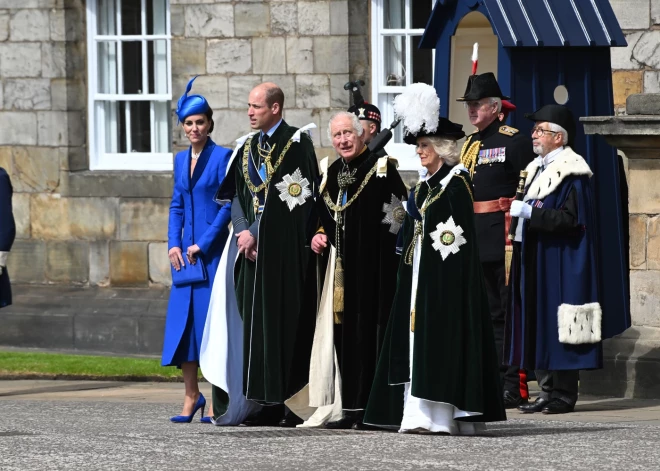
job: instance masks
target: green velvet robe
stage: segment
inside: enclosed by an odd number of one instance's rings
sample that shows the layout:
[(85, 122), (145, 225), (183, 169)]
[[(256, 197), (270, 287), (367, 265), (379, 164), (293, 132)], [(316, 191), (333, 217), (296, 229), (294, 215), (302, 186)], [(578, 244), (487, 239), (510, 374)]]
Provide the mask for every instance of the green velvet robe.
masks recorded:
[[(253, 262), (240, 255), (235, 268), (236, 300), (244, 323), (244, 392), (247, 398), (265, 404), (282, 403), (306, 384), (315, 322), (316, 306), (315, 267), (311, 249), (308, 244), (307, 223), (313, 204), (313, 187), (318, 177), (318, 167), (312, 140), (303, 132), (300, 141), (292, 144), (271, 179), (259, 226), (257, 261)], [(282, 182), (285, 175), (293, 175), (297, 169), (308, 182), (310, 193), (302, 205), (297, 205), (291, 209), (280, 197), (281, 191), (275, 186)], [(236, 192), (250, 226), (255, 220), (253, 197), (243, 175), (243, 151), (246, 144), (239, 150), (234, 162), (234, 172), (236, 179)], [(273, 166), (297, 129), (282, 122), (268, 142), (276, 146), (272, 156)], [(257, 155), (258, 133), (251, 143), (253, 155)]]
[[(496, 357), (494, 338), (477, 245), (469, 177), (467, 173), (462, 172), (449, 180), (444, 193), (425, 211), (415, 312), (412, 395), (430, 401), (448, 403), (464, 411), (479, 412), (483, 415), (461, 418), (456, 420), (483, 422), (506, 420), (499, 376), (499, 363)], [(409, 200), (403, 228), (404, 245), (399, 269), (396, 294), (364, 421), (369, 424), (397, 428), (401, 425), (404, 402), (404, 386), (411, 378), (409, 345), (413, 267), (406, 263), (406, 255), (414, 236), (414, 219), (410, 213), (420, 215), (414, 207), (421, 207), (430, 191), (432, 197), (438, 193), (440, 181), (449, 174), (451, 167), (444, 165), (425, 183), (421, 183), (416, 200), (413, 191)], [(430, 234), (436, 230), (439, 223), (446, 223), (450, 217), (462, 228), (466, 243), (460, 246), (458, 253), (451, 253), (443, 260), (441, 253), (432, 246), (434, 241)]]

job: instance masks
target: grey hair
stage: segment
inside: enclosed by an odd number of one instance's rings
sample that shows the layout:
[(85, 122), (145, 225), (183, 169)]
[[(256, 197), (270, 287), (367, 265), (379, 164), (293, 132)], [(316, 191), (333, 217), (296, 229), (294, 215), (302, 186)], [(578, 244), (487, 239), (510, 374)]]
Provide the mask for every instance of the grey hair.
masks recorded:
[(346, 117), (350, 119), (352, 123), (352, 125), (358, 136), (362, 136), (364, 130), (358, 118), (355, 114), (345, 111), (340, 111), (333, 114), (330, 119), (328, 123), (327, 134), (329, 139), (332, 140), (332, 135), (331, 126), (333, 121), (338, 118), (342, 117)]
[(440, 157), (443, 161), (449, 165), (456, 165), (460, 160), (460, 154), (455, 140), (436, 136), (425, 136), (419, 139), (425, 138), (429, 140), (434, 150)]
[(568, 134), (566, 130), (562, 127), (559, 125), (555, 123), (548, 122), (548, 124), (549, 130), (554, 132), (559, 133), (562, 135), (562, 146), (566, 146), (568, 142)]
[(489, 99), (489, 103), (492, 104), (496, 104), (497, 106), (497, 111), (498, 115), (501, 111), (502, 109), (502, 102), (501, 98), (497, 97), (490, 97)]

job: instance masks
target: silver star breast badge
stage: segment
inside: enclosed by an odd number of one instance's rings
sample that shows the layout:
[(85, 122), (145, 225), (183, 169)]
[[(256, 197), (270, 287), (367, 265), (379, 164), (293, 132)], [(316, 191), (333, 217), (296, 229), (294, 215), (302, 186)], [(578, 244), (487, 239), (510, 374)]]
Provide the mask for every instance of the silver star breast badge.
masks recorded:
[(392, 194), (390, 203), (384, 203), (382, 210), (385, 214), (382, 223), (390, 226), (389, 231), (394, 234), (398, 234), (400, 228), (404, 220), (406, 212), (403, 206), (402, 201), (393, 194)]
[(451, 254), (455, 254), (459, 252), (459, 248), (467, 242), (463, 234), (463, 229), (454, 222), (453, 217), (450, 216), (446, 222), (437, 224), (435, 231), (431, 232), (429, 235), (433, 241), (432, 247), (439, 252), (444, 260)]
[(284, 175), (283, 180), (275, 185), (280, 192), (279, 196), (282, 201), (286, 203), (291, 212), (297, 205), (303, 205), (306, 199), (310, 197), (312, 193), (309, 187), (309, 181), (302, 176), (300, 169), (298, 169), (291, 175)]

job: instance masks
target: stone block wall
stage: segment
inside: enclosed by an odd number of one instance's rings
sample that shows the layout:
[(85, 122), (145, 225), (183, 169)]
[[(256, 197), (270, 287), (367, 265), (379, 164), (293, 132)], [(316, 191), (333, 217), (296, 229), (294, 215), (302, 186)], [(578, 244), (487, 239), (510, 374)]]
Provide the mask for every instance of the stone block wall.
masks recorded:
[(630, 95), (640, 93), (660, 93), (660, 55), (658, 51), (660, 44), (660, 0), (609, 0), (628, 41), (628, 47), (611, 49), (613, 76), (613, 86), (615, 110), (617, 114), (625, 113), (626, 98)]
[[(174, 91), (180, 93), (191, 76), (198, 74), (193, 90), (207, 97), (214, 110), (216, 125), (213, 138), (217, 143), (233, 147), (234, 140), (249, 131), (246, 109), (249, 91), (260, 82), (271, 81), (279, 84), (285, 93), (284, 117), (292, 125), (301, 126), (313, 122), (320, 128), (312, 133), (319, 156), (329, 155), (331, 150), (325, 131), (331, 112), (349, 107), (349, 94), (342, 87), (350, 79), (361, 78), (369, 81), (368, 0), (280, 0), (243, 2), (172, 0), (172, 58)], [(186, 148), (188, 142), (178, 128), (173, 135), (176, 149)]]
[[(147, 287), (170, 285), (166, 237), (172, 181), (170, 172), (124, 172), (90, 171), (88, 163), (86, 21), (86, 0), (0, 0), (0, 163), (10, 174), (14, 188), (13, 203), (18, 235), (7, 265), (14, 283)], [(342, 86), (351, 78), (369, 80), (369, 0), (273, 0), (269, 1), (171, 0), (173, 109), (189, 78), (199, 75), (192, 92), (207, 96), (215, 112), (216, 128), (212, 136), (217, 143), (233, 147), (234, 140), (249, 131), (246, 100), (250, 89), (264, 80), (278, 83), (285, 92), (285, 119), (298, 127), (313, 122), (320, 128), (312, 134), (320, 156), (332, 154), (325, 130), (331, 112), (348, 107), (349, 96)], [(189, 145), (179, 127), (173, 126), (173, 153)]]

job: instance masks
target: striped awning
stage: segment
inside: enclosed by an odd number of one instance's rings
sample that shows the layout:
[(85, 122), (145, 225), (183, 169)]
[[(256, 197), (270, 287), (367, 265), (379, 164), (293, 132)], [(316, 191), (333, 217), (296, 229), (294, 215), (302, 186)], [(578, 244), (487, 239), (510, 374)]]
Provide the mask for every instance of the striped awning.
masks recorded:
[(626, 41), (610, 4), (608, 0), (483, 0), (500, 40), (505, 47), (567, 46), (571, 47), (584, 46), (627, 46)]
[(485, 9), (502, 45), (508, 47), (626, 47), (627, 43), (610, 4), (609, 0), (437, 0), (420, 44), (420, 48), (434, 48), (441, 31), (453, 13), (458, 1), (471, 9)]

